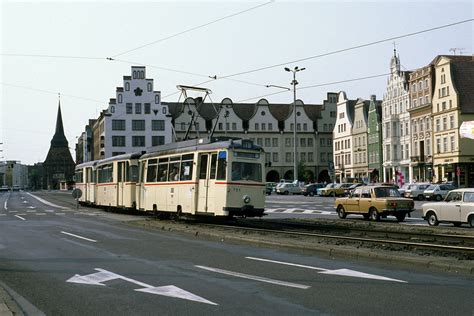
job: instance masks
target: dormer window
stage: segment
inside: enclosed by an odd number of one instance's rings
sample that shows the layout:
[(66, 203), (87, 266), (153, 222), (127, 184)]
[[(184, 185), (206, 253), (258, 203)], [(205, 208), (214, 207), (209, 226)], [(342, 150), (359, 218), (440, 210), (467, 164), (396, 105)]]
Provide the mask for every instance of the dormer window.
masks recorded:
[(147, 85), (147, 91), (150, 92), (152, 91), (152, 84), (150, 81)]
[(118, 103), (122, 103), (122, 94), (118, 94), (117, 100), (118, 98)]
[(159, 104), (160, 102), (160, 96), (161, 95), (157, 94), (155, 96), (155, 104)]
[(115, 113), (115, 107), (114, 106), (110, 106), (110, 111), (111, 113)]
[(137, 71), (133, 71), (133, 79), (137, 79)]
[(130, 84), (131, 83), (127, 82), (125, 84), (125, 91), (129, 91), (130, 89)]

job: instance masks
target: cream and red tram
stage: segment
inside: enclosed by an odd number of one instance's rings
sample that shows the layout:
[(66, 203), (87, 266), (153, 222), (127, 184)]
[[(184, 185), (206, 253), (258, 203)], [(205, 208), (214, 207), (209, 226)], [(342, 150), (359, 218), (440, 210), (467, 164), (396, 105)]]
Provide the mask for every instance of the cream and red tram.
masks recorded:
[(75, 188), (80, 190), (82, 194), (78, 200), (81, 205), (87, 204), (93, 205), (96, 203), (95, 199), (96, 183), (96, 179), (95, 166), (98, 161), (91, 161), (80, 164), (75, 167), (75, 182), (76, 180)]
[(138, 160), (142, 153), (133, 153), (120, 155), (97, 161), (95, 167), (97, 179), (96, 188), (95, 204), (99, 206), (105, 206), (115, 208), (136, 209), (136, 190), (138, 178)]
[(247, 140), (194, 139), (157, 147), (155, 152), (147, 153), (140, 157), (140, 183), (137, 187), (138, 209), (142, 211), (152, 211), (164, 214), (184, 214), (218, 216), (262, 216), (264, 212), (265, 190), (265, 184), (262, 177), (264, 170), (264, 156), (262, 148)]

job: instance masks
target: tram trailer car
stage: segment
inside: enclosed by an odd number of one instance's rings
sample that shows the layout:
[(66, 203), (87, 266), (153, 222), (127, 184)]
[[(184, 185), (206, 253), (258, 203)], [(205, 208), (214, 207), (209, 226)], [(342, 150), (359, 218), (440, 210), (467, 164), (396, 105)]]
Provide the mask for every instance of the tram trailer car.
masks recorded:
[(139, 158), (144, 153), (133, 153), (131, 154), (125, 154), (116, 156), (98, 161), (96, 165), (97, 176), (96, 193), (96, 205), (122, 209), (131, 209), (135, 210), (137, 205), (136, 190), (138, 180)]
[(78, 200), (79, 204), (84, 205), (95, 205), (96, 203), (95, 197), (96, 187), (96, 173), (95, 166), (98, 161), (92, 161), (80, 164), (75, 167), (75, 188), (81, 191), (82, 193)]
[(161, 146), (156, 151), (140, 156), (140, 185), (137, 185), (138, 197), (138, 209), (142, 211), (150, 211), (163, 214), (185, 214), (227, 217), (232, 216), (252, 217), (264, 215), (265, 185), (263, 181), (264, 163), (264, 154), (262, 148), (253, 144), (250, 140), (232, 139), (228, 140), (212, 139), (195, 139)]

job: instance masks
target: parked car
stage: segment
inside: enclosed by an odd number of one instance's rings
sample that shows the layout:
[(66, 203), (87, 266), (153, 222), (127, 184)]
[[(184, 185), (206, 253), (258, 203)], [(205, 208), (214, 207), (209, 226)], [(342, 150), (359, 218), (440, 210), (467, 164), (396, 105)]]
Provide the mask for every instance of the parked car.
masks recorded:
[(6, 185), (4, 185), (0, 187), (0, 192), (8, 192), (9, 191), (9, 187)]
[(352, 185), (353, 184), (347, 183), (344, 183), (340, 184), (336, 184), (332, 187), (328, 187), (321, 189), (321, 196), (343, 196), (345, 193), (345, 189)]
[(16, 185), (13, 185), (12, 187), (12, 191), (20, 191), (20, 186)]
[(415, 184), (410, 184), (408, 188), (405, 190), (404, 195), (407, 198), (411, 198), (421, 200), (425, 199), (424, 198), (424, 192), (430, 185), (430, 183), (413, 183)]
[(302, 194), (305, 196), (312, 196), (317, 195), (317, 190), (326, 186), (322, 183), (313, 183), (307, 185), (302, 188)]
[(275, 192), (275, 189), (277, 184), (273, 182), (267, 182), (266, 185), (266, 193), (267, 195), (271, 195), (273, 193), (271, 192)]
[(452, 186), (447, 184), (432, 184), (426, 189), (425, 190), (423, 194), (424, 194), (425, 199), (429, 200), (433, 199), (434, 200), (440, 201), (445, 198), (450, 191), (456, 189)]
[(401, 196), (397, 189), (391, 186), (360, 186), (353, 191), (349, 197), (339, 198), (336, 199), (335, 204), (336, 210), (339, 218), (344, 219), (349, 214), (360, 214), (366, 219), (370, 219), (375, 221), (379, 221), (381, 217), (386, 217), (389, 215), (395, 216), (399, 222), (403, 221), (407, 214), (414, 211), (414, 204), (413, 200), (401, 197)]
[(323, 195), (323, 191), (326, 189), (328, 189), (333, 188), (336, 184), (334, 183), (330, 183), (328, 184), (324, 187), (320, 188), (317, 189), (317, 194), (318, 196), (322, 196)]
[(301, 194), (302, 192), (302, 187), (299, 186), (299, 185), (292, 183), (284, 183), (278, 186), (277, 185), (276, 193), (278, 194), (282, 194), (287, 195), (291, 193), (292, 194)]
[(468, 223), (472, 227), (474, 227), (474, 188), (468, 188), (466, 189), (456, 189), (449, 192), (443, 202), (433, 203), (425, 203), (423, 206), (423, 218), (427, 221), (430, 226), (436, 226), (441, 222), (450, 222), (454, 224), (454, 226), (459, 226), (464, 223)]
[(405, 191), (409, 188), (410, 184), (408, 183), (404, 184), (402, 187), (401, 186), (398, 190), (402, 197), (403, 196), (404, 196)]
[(352, 192), (358, 187), (364, 185), (363, 183), (355, 183), (353, 184), (348, 187), (344, 189), (344, 194), (345, 196), (349, 196), (351, 192)]

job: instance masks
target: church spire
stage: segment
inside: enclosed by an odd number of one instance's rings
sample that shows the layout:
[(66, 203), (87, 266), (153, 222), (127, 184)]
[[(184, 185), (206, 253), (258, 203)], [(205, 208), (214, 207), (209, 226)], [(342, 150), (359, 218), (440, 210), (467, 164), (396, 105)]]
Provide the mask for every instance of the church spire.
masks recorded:
[(58, 109), (57, 116), (55, 133), (51, 141), (51, 147), (68, 147), (68, 142), (65, 136), (64, 131), (62, 118), (61, 111), (60, 101), (59, 99), (58, 105)]

